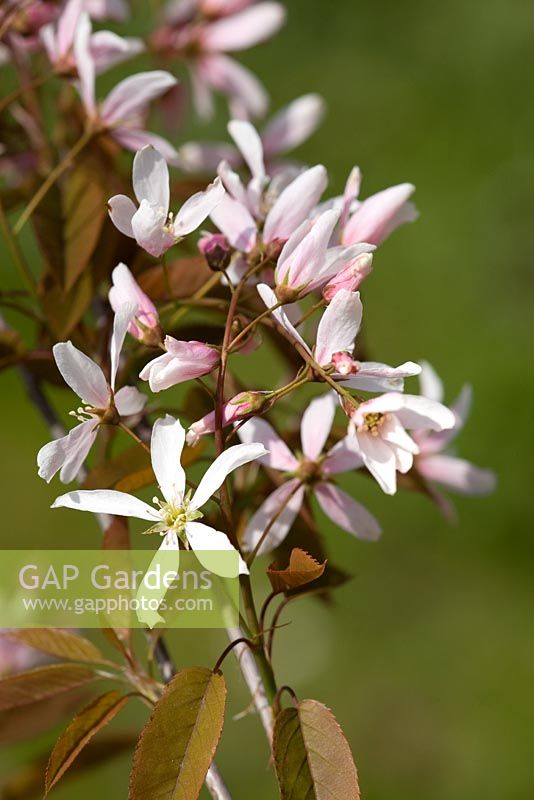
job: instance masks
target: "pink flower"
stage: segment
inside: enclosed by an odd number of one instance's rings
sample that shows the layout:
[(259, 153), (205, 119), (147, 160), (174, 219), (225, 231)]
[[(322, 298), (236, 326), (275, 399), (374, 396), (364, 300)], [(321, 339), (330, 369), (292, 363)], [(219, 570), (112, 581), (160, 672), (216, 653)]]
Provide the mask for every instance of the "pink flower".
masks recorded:
[(211, 269), (216, 270), (225, 270), (229, 265), (231, 258), (231, 251), (230, 246), (224, 235), (205, 232), (198, 241), (198, 249), (204, 256)]
[[(252, 414), (258, 413), (265, 408), (268, 402), (267, 399), (271, 393), (267, 391), (244, 391), (236, 395), (230, 400), (224, 404), (222, 411), (222, 426), (225, 427), (241, 420)], [(193, 445), (197, 443), (201, 437), (207, 434), (212, 433), (216, 430), (216, 416), (214, 411), (209, 413), (191, 425), (187, 433), (187, 440), (188, 444)]]
[(149, 362), (142, 370), (139, 377), (149, 382), (150, 389), (155, 393), (185, 381), (200, 377), (212, 371), (219, 361), (220, 353), (216, 348), (197, 341), (180, 341), (167, 335), (164, 341), (164, 345), (167, 352)]
[(283, 509), (258, 548), (258, 555), (269, 552), (279, 545), (286, 536), (301, 508), (306, 489), (313, 493), (326, 515), (340, 527), (359, 538), (375, 541), (381, 533), (379, 523), (365, 508), (333, 483), (334, 475), (360, 468), (363, 462), (350, 438), (346, 438), (324, 453), (323, 451), (331, 430), (337, 404), (332, 391), (312, 401), (302, 417), (301, 430), (302, 455), (295, 456), (271, 426), (264, 419), (256, 417), (248, 421), (239, 429), (238, 434), (243, 442), (261, 441), (268, 452), (258, 460), (265, 466), (286, 473), (289, 480), (281, 484), (263, 503), (250, 519), (243, 536), (243, 549), (247, 552), (253, 551), (276, 513)]
[(349, 431), (354, 435), (365, 466), (375, 478), (385, 493), (393, 495), (396, 491), (396, 471), (406, 473), (413, 467), (414, 455), (419, 454), (419, 447), (405, 429), (440, 431), (453, 428), (455, 421), (454, 414), (442, 404), (419, 396), (391, 392), (363, 402), (350, 412), (350, 420)]
[[(56, 24), (50, 24), (41, 28), (40, 35), (50, 60), (58, 72), (69, 73), (75, 71), (76, 67), (73, 51), (77, 27), (81, 17), (84, 6), (83, 0), (68, 0)], [(123, 38), (110, 31), (100, 31), (90, 35), (90, 50), (95, 66), (95, 70), (97, 74), (143, 51), (145, 46), (140, 38)]]
[(128, 267), (123, 263), (119, 263), (112, 272), (112, 286), (107, 297), (112, 308), (116, 313), (124, 303), (136, 306), (135, 315), (128, 327), (128, 332), (137, 339), (148, 344), (153, 344), (161, 341), (162, 334), (159, 322), (159, 316), (155, 306), (136, 281)]
[(115, 392), (115, 384), (120, 354), (128, 328), (136, 312), (136, 306), (124, 303), (115, 315), (110, 347), (111, 374), (109, 384), (100, 366), (73, 345), (70, 341), (56, 344), (53, 348), (54, 357), (58, 368), (65, 381), (81, 400), (83, 404), (73, 414), (81, 422), (66, 435), (43, 446), (37, 455), (38, 475), (49, 482), (59, 470), (61, 482), (67, 483), (76, 477), (96, 438), (99, 426), (103, 423), (116, 423), (120, 418), (140, 414), (147, 398), (134, 387), (126, 386)]
[(324, 288), (322, 294), (325, 301), (329, 303), (339, 291), (344, 290), (354, 292), (358, 289), (365, 278), (369, 275), (372, 270), (372, 265), (373, 257), (372, 253), (364, 253), (350, 262), (333, 277)]
[(154, 145), (169, 163), (177, 163), (177, 153), (170, 143), (161, 137), (143, 130), (150, 102), (159, 97), (177, 84), (177, 79), (168, 72), (158, 70), (139, 73), (128, 77), (117, 84), (97, 108), (95, 97), (95, 63), (91, 50), (91, 23), (87, 14), (83, 12), (77, 26), (74, 44), (74, 56), (79, 78), (79, 92), (90, 122), (97, 130), (108, 131), (115, 140), (128, 150), (136, 151), (148, 144)]
[(359, 293), (352, 293), (343, 289), (338, 292), (323, 314), (318, 326), (315, 347), (313, 351), (298, 332), (283, 309), (274, 307), (278, 302), (275, 293), (265, 284), (261, 284), (257, 287), (262, 300), (268, 308), (272, 308), (272, 315), (291, 340), (298, 342), (319, 365), (329, 370), (332, 377), (345, 387), (369, 392), (395, 390), (402, 391), (405, 378), (419, 374), (421, 370), (420, 366), (413, 362), (406, 362), (398, 367), (393, 367), (377, 362), (360, 362), (352, 358), (356, 337), (360, 329), (363, 311)]
[(174, 51), (187, 61), (191, 76), (193, 98), (197, 112), (201, 117), (210, 118), (214, 112), (213, 90), (220, 92), (228, 97), (232, 115), (238, 117), (259, 116), (265, 113), (267, 105), (267, 96), (263, 87), (252, 73), (226, 54), (248, 48), (271, 37), (281, 26), (285, 19), (285, 10), (279, 2), (265, 2), (255, 3), (251, 0), (212, 3), (201, 0), (179, 0), (168, 4), (165, 13), (165, 25), (153, 36), (153, 46), (157, 49)]
[[(260, 133), (265, 161), (274, 166), (273, 159), (278, 156), (296, 148), (312, 135), (319, 125), (324, 115), (324, 101), (318, 94), (306, 94), (294, 100), (275, 114)], [(180, 166), (187, 171), (196, 173), (204, 171), (211, 172), (217, 168), (222, 160), (236, 168), (243, 164), (243, 156), (238, 148), (223, 142), (208, 143), (188, 142), (179, 148)]]
[(326, 187), (327, 177), (325, 168), (321, 165), (314, 166), (293, 177), (293, 173), (287, 173), (271, 180), (266, 174), (263, 156), (263, 145), (257, 132), (249, 122), (234, 120), (228, 124), (228, 129), (250, 170), (252, 178), (245, 187), (238, 174), (224, 161), (218, 166), (218, 173), (225, 187), (227, 194), (211, 215), (211, 219), (224, 235), (233, 248), (244, 253), (249, 253), (260, 243), (268, 245), (286, 241), (297, 227), (303, 223), (316, 205)]
[(199, 226), (221, 201), (225, 193), (220, 179), (216, 179), (204, 192), (198, 192), (188, 199), (175, 217), (169, 211), (170, 198), (169, 173), (165, 158), (152, 145), (147, 145), (137, 152), (133, 164), (133, 186), (135, 195), (139, 203), (137, 208), (130, 198), (124, 195), (116, 195), (108, 201), (109, 214), (116, 227), (124, 234), (135, 239), (140, 246), (155, 257), (159, 257), (180, 240)]
[[(453, 427), (442, 432), (428, 431), (415, 431), (414, 438), (420, 450), (414, 461), (414, 467), (421, 476), (432, 483), (437, 483), (454, 492), (469, 495), (482, 495), (494, 491), (496, 484), (496, 476), (492, 470), (480, 468), (461, 458), (446, 453), (446, 449), (459, 433), (464, 425), (469, 413), (472, 397), (471, 387), (466, 385), (451, 408), (455, 421)], [(443, 402), (443, 384), (429, 363), (423, 361), (420, 379), (422, 396), (436, 402)], [(434, 487), (430, 487), (435, 500), (448, 518), (455, 518), (454, 508), (447, 498)]]
[(123, 21), (127, 19), (129, 15), (128, 0), (83, 0), (83, 4), (84, 8), (91, 17), (99, 20), (106, 19), (110, 19), (118, 21)]
[(342, 243), (348, 245), (363, 241), (378, 245), (403, 223), (415, 221), (418, 217), (418, 213), (414, 205), (409, 200), (415, 189), (412, 184), (406, 183), (391, 187), (375, 194), (360, 202), (357, 199), (359, 192), (361, 176), (359, 169), (355, 167), (348, 179), (343, 200), (342, 225)]

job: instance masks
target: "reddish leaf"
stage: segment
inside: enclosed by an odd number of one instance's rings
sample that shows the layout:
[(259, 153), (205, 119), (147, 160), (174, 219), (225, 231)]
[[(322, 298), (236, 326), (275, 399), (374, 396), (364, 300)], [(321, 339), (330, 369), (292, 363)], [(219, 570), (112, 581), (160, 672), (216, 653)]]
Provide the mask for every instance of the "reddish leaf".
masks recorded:
[[(204, 258), (193, 256), (174, 260), (167, 265), (167, 270), (171, 291), (175, 298), (182, 298), (189, 297), (193, 294), (213, 275)], [(163, 266), (158, 265), (145, 270), (138, 278), (139, 283), (143, 289), (152, 299), (156, 300), (168, 297), (167, 283)]]
[(42, 699), (63, 693), (94, 680), (96, 676), (90, 668), (68, 664), (58, 664), (37, 668), (30, 671), (10, 676), (0, 680), (0, 710), (5, 710), (31, 704)]
[(205, 668), (197, 667), (185, 669), (178, 673), (167, 686), (150, 719), (142, 732), (135, 752), (129, 790), (129, 800), (196, 800), (200, 792), (207, 772), (215, 753), (223, 726), (226, 694), (224, 677)]
[(359, 800), (360, 796), (357, 773), (348, 743), (332, 712), (325, 705), (313, 700), (305, 700), (283, 710), (276, 716), (273, 739), (273, 754), (280, 791), (281, 800)]
[(66, 292), (71, 289), (87, 267), (94, 251), (107, 214), (106, 205), (106, 193), (99, 179), (99, 171), (92, 159), (84, 158), (78, 160), (68, 176), (63, 196), (64, 226), (65, 245), (64, 254), (65, 272), (64, 285)]
[(93, 662), (102, 662), (103, 656), (97, 647), (90, 641), (80, 636), (56, 629), (36, 629), (21, 629), (6, 631), (1, 635), (7, 638), (21, 642), (35, 649), (53, 656), (76, 661)]
[(45, 786), (45, 796), (67, 771), (77, 757), (94, 736), (118, 714), (128, 701), (128, 697), (123, 695), (116, 691), (110, 691), (94, 700), (80, 712), (74, 718), (59, 738), (52, 752), (46, 769)]
[(306, 552), (299, 548), (295, 548), (291, 551), (288, 568), (282, 569), (276, 569), (274, 564), (270, 565), (267, 572), (273, 591), (277, 593), (286, 592), (303, 586), (321, 577), (325, 571), (326, 561), (321, 564)]

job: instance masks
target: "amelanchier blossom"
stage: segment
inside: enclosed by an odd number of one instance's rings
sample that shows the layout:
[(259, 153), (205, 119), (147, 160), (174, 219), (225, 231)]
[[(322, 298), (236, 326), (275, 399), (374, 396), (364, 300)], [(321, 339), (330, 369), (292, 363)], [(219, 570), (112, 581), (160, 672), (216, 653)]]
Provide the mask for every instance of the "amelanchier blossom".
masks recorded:
[(160, 70), (149, 71), (132, 75), (119, 82), (98, 106), (95, 97), (95, 61), (91, 52), (91, 23), (87, 14), (83, 12), (77, 25), (74, 46), (74, 56), (79, 79), (78, 88), (91, 127), (97, 132), (107, 132), (122, 146), (129, 150), (136, 151), (148, 144), (154, 145), (169, 163), (177, 163), (177, 152), (169, 142), (160, 136), (148, 132), (144, 128), (150, 102), (159, 97), (177, 84), (177, 79), (168, 72)]
[(355, 292), (359, 289), (364, 279), (369, 275), (372, 270), (372, 265), (373, 257), (372, 253), (363, 253), (352, 260), (335, 275), (330, 279), (322, 291), (323, 298), (326, 302), (330, 302), (339, 291), (344, 290)]
[[(271, 118), (259, 133), (266, 164), (273, 168), (277, 167), (277, 157), (295, 149), (312, 135), (322, 121), (325, 111), (324, 99), (318, 94), (310, 93), (297, 98), (284, 107)], [(244, 157), (238, 148), (225, 142), (199, 142), (193, 141), (186, 143), (179, 148), (180, 166), (187, 171), (194, 172), (215, 171), (222, 160), (234, 168), (242, 166)]]
[(219, 164), (218, 171), (227, 192), (226, 196), (211, 215), (211, 219), (234, 249), (248, 255), (259, 246), (270, 249), (277, 256), (282, 245), (307, 218), (318, 202), (327, 185), (327, 175), (324, 166), (318, 165), (301, 172), (295, 177), (292, 170), (285, 174), (281, 173), (271, 180), (266, 173), (263, 157), (263, 145), (255, 128), (248, 122), (233, 119), (228, 125), (228, 129), (250, 170), (252, 178), (245, 186), (236, 172), (224, 161)]
[(272, 316), (293, 341), (298, 343), (319, 365), (327, 370), (333, 379), (348, 388), (369, 392), (375, 392), (394, 389), (402, 391), (405, 378), (419, 374), (421, 370), (420, 365), (410, 361), (396, 367), (377, 362), (366, 362), (353, 359), (355, 341), (361, 325), (363, 311), (359, 292), (353, 293), (343, 289), (337, 292), (321, 317), (317, 330), (315, 346), (312, 350), (290, 321), (283, 308), (279, 307), (277, 297), (271, 288), (265, 284), (259, 284), (257, 289), (265, 305), (272, 310)]
[(220, 92), (228, 98), (232, 116), (239, 117), (260, 116), (265, 113), (268, 103), (266, 91), (256, 77), (247, 69), (225, 54), (246, 49), (266, 40), (279, 30), (285, 19), (285, 9), (279, 2), (264, 2), (256, 3), (252, 0), (238, 0), (218, 2), (214, 0), (171, 0), (165, 8), (162, 27), (152, 36), (152, 46), (156, 49), (173, 52), (187, 62), (191, 78), (193, 99), (197, 113), (204, 118), (212, 118), (214, 111), (213, 91)]
[(143, 368), (139, 375), (141, 379), (149, 382), (150, 389), (154, 392), (158, 392), (183, 382), (197, 378), (210, 373), (220, 361), (220, 353), (219, 349), (198, 341), (182, 341), (168, 335), (164, 339), (163, 346), (166, 352), (152, 360)]
[(333, 482), (335, 475), (357, 469), (364, 464), (350, 437), (343, 439), (326, 452), (322, 452), (329, 436), (338, 404), (333, 393), (329, 392), (312, 401), (302, 416), (300, 433), (303, 454), (294, 455), (268, 422), (258, 417), (248, 420), (237, 432), (243, 442), (260, 441), (269, 452), (260, 458), (261, 464), (284, 473), (288, 479), (272, 492), (252, 516), (246, 528), (243, 538), (243, 550), (252, 552), (260, 541), (257, 554), (270, 552), (281, 543), (289, 531), (301, 507), (306, 490), (312, 493), (327, 516), (340, 527), (359, 538), (376, 541), (381, 532), (378, 522), (367, 510)]
[(455, 416), (450, 410), (440, 403), (421, 396), (390, 392), (360, 403), (356, 408), (344, 408), (350, 416), (349, 431), (354, 435), (365, 466), (375, 478), (385, 493), (394, 494), (397, 488), (396, 472), (406, 473), (412, 468), (415, 456), (420, 452), (419, 447), (412, 437), (407, 433), (407, 429), (417, 431), (441, 431), (452, 429), (455, 424)]
[[(57, 72), (68, 75), (76, 73), (76, 65), (74, 57), (74, 43), (76, 35), (76, 30), (86, 3), (82, 0), (68, 0), (63, 9), (56, 24), (49, 24), (40, 29), (40, 35), (50, 60)], [(110, 31), (99, 31), (90, 35), (90, 50), (97, 74), (125, 60), (138, 54), (144, 50), (144, 44), (141, 39), (133, 37), (121, 37)]]
[(225, 191), (220, 178), (216, 179), (205, 191), (196, 193), (186, 201), (175, 216), (169, 211), (170, 199), (169, 170), (165, 159), (160, 152), (151, 145), (147, 145), (137, 152), (134, 159), (132, 180), (135, 195), (139, 203), (137, 208), (130, 198), (124, 195), (116, 195), (108, 201), (109, 214), (116, 227), (125, 235), (135, 239), (140, 246), (155, 257), (159, 257), (184, 237), (196, 229), (213, 211), (224, 197)]
[[(492, 470), (480, 468), (463, 459), (447, 452), (449, 446), (462, 429), (468, 416), (472, 400), (472, 388), (466, 384), (451, 407), (455, 420), (453, 428), (443, 431), (415, 431), (413, 437), (420, 450), (414, 458), (414, 468), (425, 480), (430, 482), (430, 488), (433, 496), (442, 510), (449, 519), (455, 519), (455, 511), (451, 502), (433, 484), (437, 484), (454, 492), (467, 495), (484, 495), (494, 490), (496, 486), (496, 476)], [(443, 402), (444, 393), (442, 381), (428, 362), (422, 362), (422, 371), (420, 376), (421, 394), (432, 401)]]
[(54, 357), (58, 368), (65, 381), (81, 400), (82, 404), (73, 414), (81, 422), (66, 435), (41, 447), (37, 457), (39, 476), (48, 482), (60, 470), (60, 481), (67, 483), (76, 477), (95, 440), (100, 424), (116, 424), (121, 418), (138, 414), (142, 411), (147, 398), (133, 386), (124, 386), (115, 392), (115, 386), (120, 354), (127, 330), (136, 313), (136, 305), (122, 304), (115, 315), (110, 345), (110, 378), (109, 383), (100, 366), (78, 349), (69, 341), (56, 344), (53, 348)]
[(109, 303), (114, 311), (118, 312), (121, 306), (127, 303), (136, 307), (135, 315), (128, 327), (128, 332), (137, 339), (149, 345), (161, 344), (164, 335), (159, 322), (159, 314), (154, 304), (138, 284), (128, 267), (123, 263), (119, 263), (112, 272), (112, 285), (108, 294)]
[[(193, 493), (186, 491), (186, 476), (180, 462), (185, 440), (185, 431), (178, 419), (168, 415), (154, 422), (151, 441), (151, 455), (152, 465), (163, 499), (153, 498), (154, 507), (129, 494), (113, 490), (88, 490), (74, 491), (58, 497), (52, 504), (52, 508), (64, 507), (78, 510), (137, 518), (152, 523), (146, 533), (156, 533), (162, 537), (161, 548), (170, 550), (191, 549), (195, 552), (201, 564), (211, 568), (213, 563), (209, 557), (209, 552), (234, 549), (227, 535), (199, 521), (204, 516), (200, 510), (221, 486), (229, 474), (239, 467), (265, 455), (266, 451), (262, 443), (251, 443), (235, 445), (227, 449), (212, 462)], [(243, 560), (239, 558), (239, 572), (246, 574), (248, 570)]]
[(347, 245), (363, 241), (378, 245), (383, 242), (399, 225), (417, 220), (418, 212), (414, 205), (409, 199), (415, 190), (414, 186), (409, 183), (400, 184), (379, 192), (361, 201), (357, 199), (359, 195), (361, 180), (361, 172), (356, 166), (349, 176), (342, 201), (341, 230), (341, 243)]

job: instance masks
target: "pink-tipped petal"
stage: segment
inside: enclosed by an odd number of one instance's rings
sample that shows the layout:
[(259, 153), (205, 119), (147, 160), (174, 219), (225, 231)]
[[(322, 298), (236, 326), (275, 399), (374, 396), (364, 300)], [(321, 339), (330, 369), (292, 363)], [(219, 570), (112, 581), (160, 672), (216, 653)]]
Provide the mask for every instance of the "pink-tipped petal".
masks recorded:
[(368, 198), (357, 208), (344, 229), (343, 240), (345, 244), (349, 244), (363, 241), (378, 245), (394, 231), (399, 225), (416, 220), (418, 215), (414, 205), (408, 200), (416, 188), (411, 184), (406, 183), (391, 187)]
[(268, 104), (268, 96), (263, 86), (252, 72), (233, 59), (222, 55), (203, 56), (197, 64), (196, 73), (196, 91), (203, 93), (201, 97), (197, 95), (197, 104), (202, 100), (203, 117), (210, 117), (213, 113), (207, 100), (208, 96), (204, 84), (229, 97), (232, 104), (239, 108), (240, 112), (233, 116), (261, 116), (266, 112)]
[(256, 245), (257, 231), (256, 223), (247, 208), (226, 193), (211, 213), (210, 217), (218, 229), (223, 233), (230, 244), (235, 248), (244, 252), (249, 252)]
[(110, 381), (111, 389), (115, 390), (115, 384), (116, 376), (119, 364), (120, 354), (129, 327), (137, 311), (137, 304), (127, 302), (121, 305), (115, 313), (113, 328), (110, 344)]
[(259, 417), (254, 417), (248, 421), (238, 429), (238, 436), (243, 443), (250, 443), (257, 442), (262, 443), (266, 451), (259, 459), (259, 463), (280, 471), (292, 471), (298, 468), (298, 461), (281, 438), (267, 421)]
[(135, 152), (147, 145), (151, 145), (158, 150), (160, 154), (164, 157), (168, 164), (176, 166), (179, 164), (179, 158), (176, 149), (164, 138), (155, 134), (145, 131), (139, 130), (135, 130), (125, 127), (117, 127), (112, 130), (112, 137), (126, 149)]
[(427, 479), (439, 483), (456, 492), (469, 495), (482, 495), (492, 492), (496, 486), (496, 475), (492, 470), (480, 468), (463, 459), (445, 455), (433, 455), (417, 459), (417, 468), (421, 475)]
[(363, 506), (341, 489), (329, 483), (319, 483), (315, 488), (315, 495), (323, 511), (333, 522), (346, 531), (361, 539), (368, 541), (375, 541), (380, 537), (381, 531), (380, 525), (372, 514)]
[(111, 127), (122, 127), (131, 119), (137, 120), (139, 116), (145, 112), (150, 102), (160, 96), (177, 83), (177, 79), (169, 73), (161, 70), (154, 70), (133, 75), (128, 77), (115, 86), (102, 104), (101, 113), (103, 120)]
[(308, 94), (298, 98), (279, 111), (266, 126), (262, 134), (263, 147), (268, 158), (276, 154), (286, 152), (297, 147), (311, 136), (322, 121), (325, 111), (324, 101), (319, 94)]
[(173, 227), (174, 235), (178, 238), (186, 235), (197, 229), (202, 222), (214, 211), (221, 202), (225, 195), (225, 190), (220, 178), (216, 178), (214, 182), (209, 185), (205, 191), (198, 192), (186, 200), (177, 215)]
[(331, 430), (337, 406), (336, 399), (333, 392), (330, 391), (311, 401), (303, 415), (301, 423), (301, 442), (304, 456), (314, 462), (322, 452)]
[[(301, 508), (304, 495), (304, 486), (300, 484), (299, 479), (293, 479), (280, 486), (271, 493), (249, 520), (243, 538), (243, 548), (245, 552), (252, 552), (255, 548), (265, 532), (268, 526), (272, 523), (270, 528), (258, 549), (257, 554), (261, 555), (270, 552), (284, 540)], [(278, 517), (273, 523), (273, 520), (278, 513)]]
[(237, 146), (253, 177), (263, 179), (265, 175), (265, 171), (263, 159), (263, 149), (262, 142), (256, 130), (248, 121), (240, 120), (233, 120), (228, 123), (228, 131)]
[(288, 239), (295, 230), (309, 215), (318, 202), (327, 185), (327, 176), (326, 169), (321, 165), (316, 165), (302, 173), (289, 184), (282, 192), (266, 217), (264, 229), (264, 238), (267, 243), (275, 239)]
[(135, 238), (139, 245), (151, 255), (157, 258), (161, 256), (176, 243), (176, 236), (166, 227), (167, 215), (162, 209), (151, 205), (147, 200), (143, 200), (132, 219), (132, 228)]
[(286, 14), (284, 7), (278, 2), (262, 2), (238, 13), (225, 17), (210, 24), (202, 35), (202, 44), (205, 50), (227, 52), (245, 49), (264, 41), (277, 32), (284, 23)]
[(339, 352), (353, 353), (355, 339), (361, 326), (363, 310), (360, 298), (359, 292), (353, 293), (343, 290), (338, 292), (324, 312), (317, 330), (315, 358), (319, 364), (325, 365), (331, 362), (333, 354)]
[(57, 366), (64, 380), (80, 399), (96, 408), (106, 408), (109, 400), (109, 388), (102, 369), (90, 358), (74, 346), (71, 341), (54, 344), (53, 353)]

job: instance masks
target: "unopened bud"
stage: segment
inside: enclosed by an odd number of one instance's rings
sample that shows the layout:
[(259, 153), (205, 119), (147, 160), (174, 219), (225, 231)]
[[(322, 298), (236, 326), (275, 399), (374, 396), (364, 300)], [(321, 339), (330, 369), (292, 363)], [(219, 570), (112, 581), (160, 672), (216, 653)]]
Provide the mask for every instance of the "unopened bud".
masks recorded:
[(323, 290), (323, 297), (327, 303), (330, 303), (334, 296), (341, 290), (347, 290), (351, 292), (357, 291), (363, 281), (372, 270), (372, 263), (373, 257), (371, 253), (363, 253), (352, 261), (345, 267), (333, 278), (329, 282)]
[(346, 352), (338, 352), (333, 354), (331, 360), (336, 372), (337, 373), (343, 376), (353, 375), (357, 373), (360, 367), (359, 362), (355, 361), (350, 354), (351, 353), (344, 351)]
[(205, 233), (200, 239), (198, 243), (198, 249), (205, 257), (209, 267), (214, 271), (223, 271), (229, 266), (231, 258), (231, 248), (225, 236), (220, 234)]

